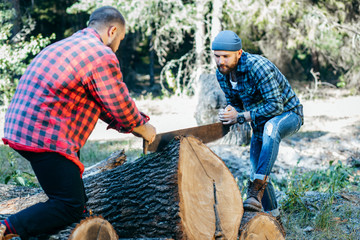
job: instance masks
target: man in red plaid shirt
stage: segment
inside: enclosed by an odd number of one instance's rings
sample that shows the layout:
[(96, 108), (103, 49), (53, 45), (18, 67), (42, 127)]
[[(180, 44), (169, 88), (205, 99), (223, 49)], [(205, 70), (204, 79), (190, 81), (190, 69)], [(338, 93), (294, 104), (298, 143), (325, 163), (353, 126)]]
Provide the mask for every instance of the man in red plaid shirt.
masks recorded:
[(148, 123), (149, 117), (139, 111), (130, 96), (127, 88), (122, 79), (122, 74), (115, 53), (125, 35), (125, 20), (119, 11), (112, 7), (101, 7), (91, 14), (88, 27), (63, 40), (49, 46), (39, 53), (30, 64), (21, 79), (6, 115), (4, 135), (3, 141), (29, 160), (41, 186), (50, 199), (46, 202), (37, 204), (18, 213), (0, 222), (7, 227), (6, 233), (14, 233), (20, 235), (22, 239), (42, 233), (48, 233), (58, 228), (79, 220), (83, 214), (86, 198), (81, 176), (85, 168), (79, 159), (79, 151), (85, 143), (99, 118), (109, 124), (108, 128), (112, 128), (125, 133), (132, 133), (143, 138), (151, 143), (154, 139), (156, 132), (154, 127)]

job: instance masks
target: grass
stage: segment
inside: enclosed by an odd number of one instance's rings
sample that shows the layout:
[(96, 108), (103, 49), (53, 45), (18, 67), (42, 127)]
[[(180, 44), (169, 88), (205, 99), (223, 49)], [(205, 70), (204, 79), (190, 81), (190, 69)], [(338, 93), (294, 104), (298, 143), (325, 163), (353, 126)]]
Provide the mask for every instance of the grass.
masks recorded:
[(137, 148), (133, 140), (123, 140), (119, 141), (88, 141), (81, 150), (80, 158), (82, 163), (87, 167), (88, 167), (96, 163), (105, 159), (110, 156), (110, 154), (114, 152), (119, 150), (124, 149), (127, 156), (128, 160), (132, 160), (141, 157), (142, 152), (142, 148)]
[(279, 187), (285, 192), (285, 196), (281, 201), (284, 221), (288, 234), (287, 239), (358, 239), (360, 234), (360, 210), (357, 202), (353, 204), (343, 200), (340, 194), (353, 191), (360, 191), (359, 186), (359, 176), (356, 169), (351, 168), (344, 165), (339, 161), (337, 164), (331, 163), (327, 169), (308, 172), (304, 173), (300, 173), (298, 169), (294, 169), (288, 177), (288, 185)]
[[(4, 145), (0, 145), (0, 183), (5, 183), (31, 187), (38, 186), (38, 183), (31, 167), (30, 163), (15, 151), (9, 147)], [(88, 141), (81, 150), (80, 158), (85, 167), (88, 167), (109, 157), (113, 152), (124, 149), (129, 161), (140, 157), (142, 153), (142, 149), (136, 147), (133, 140), (122, 140), (120, 141)]]

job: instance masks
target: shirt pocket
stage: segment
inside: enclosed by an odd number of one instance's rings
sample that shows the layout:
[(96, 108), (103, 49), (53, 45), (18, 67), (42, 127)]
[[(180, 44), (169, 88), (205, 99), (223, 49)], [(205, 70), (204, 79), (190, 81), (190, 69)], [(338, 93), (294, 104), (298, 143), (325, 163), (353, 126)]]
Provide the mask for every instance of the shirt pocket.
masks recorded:
[(250, 84), (246, 83), (242, 84), (240, 84), (238, 88), (239, 94), (241, 98), (252, 98), (255, 93), (256, 89), (256, 87)]

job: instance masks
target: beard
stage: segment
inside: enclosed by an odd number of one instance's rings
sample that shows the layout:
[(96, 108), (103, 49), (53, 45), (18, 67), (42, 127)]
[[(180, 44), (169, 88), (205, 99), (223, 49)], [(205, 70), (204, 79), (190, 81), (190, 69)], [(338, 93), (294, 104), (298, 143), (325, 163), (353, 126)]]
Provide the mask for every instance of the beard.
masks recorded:
[(233, 71), (237, 66), (237, 62), (237, 61), (230, 64), (226, 65), (222, 64), (223, 65), (217, 65), (217, 67), (221, 74), (222, 73), (224, 75), (226, 75)]

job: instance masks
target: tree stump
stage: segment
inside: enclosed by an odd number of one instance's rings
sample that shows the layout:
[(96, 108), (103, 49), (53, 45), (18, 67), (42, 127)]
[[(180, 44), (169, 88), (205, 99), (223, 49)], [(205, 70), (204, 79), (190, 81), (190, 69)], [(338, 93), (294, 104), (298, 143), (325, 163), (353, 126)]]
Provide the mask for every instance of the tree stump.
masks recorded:
[[(201, 74), (199, 81), (200, 88), (199, 95), (199, 101), (197, 105), (195, 116), (198, 125), (203, 125), (218, 122), (218, 114), (219, 110), (226, 107), (227, 103), (225, 95), (221, 89), (219, 84), (214, 74)], [(216, 141), (221, 144), (246, 145), (250, 143), (251, 133), (251, 126), (247, 123), (241, 124), (235, 124), (230, 128), (230, 132), (220, 140)]]

